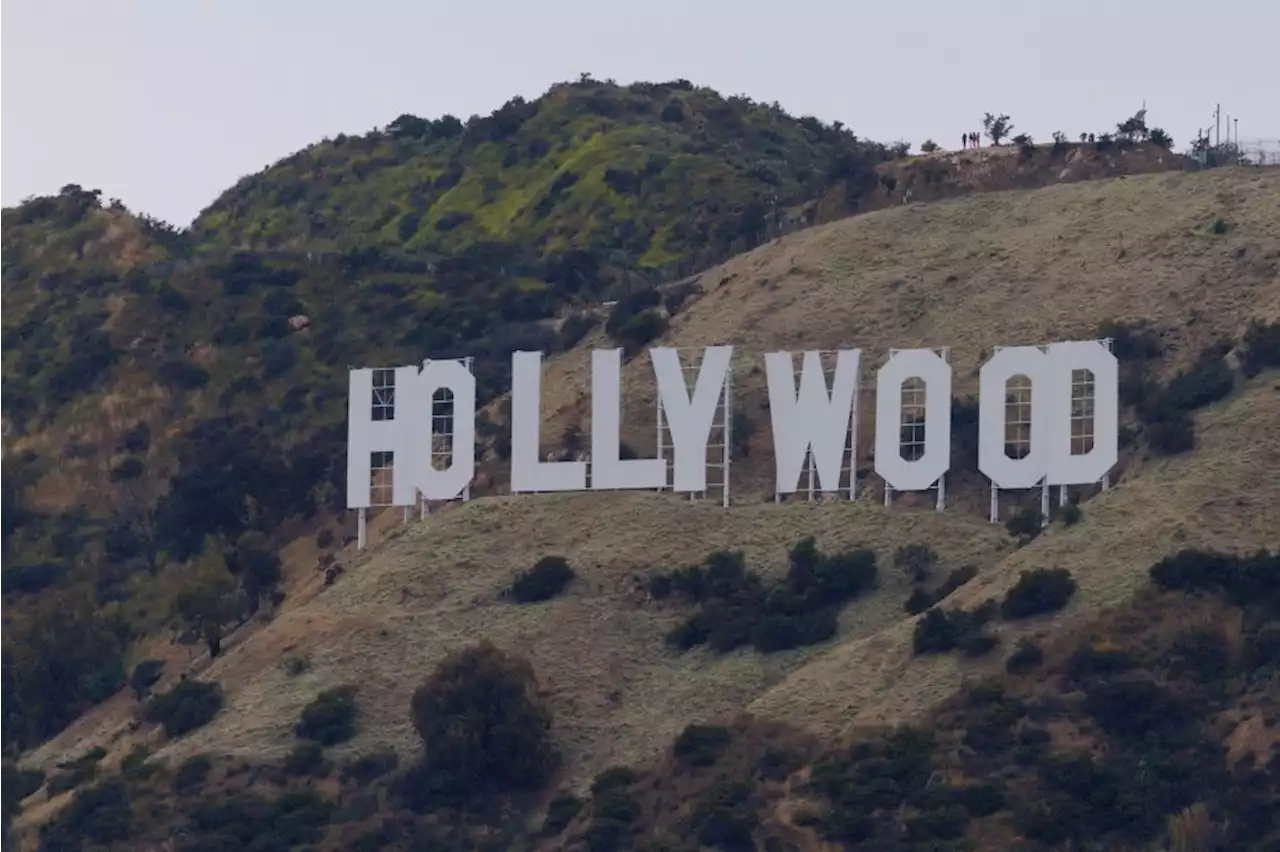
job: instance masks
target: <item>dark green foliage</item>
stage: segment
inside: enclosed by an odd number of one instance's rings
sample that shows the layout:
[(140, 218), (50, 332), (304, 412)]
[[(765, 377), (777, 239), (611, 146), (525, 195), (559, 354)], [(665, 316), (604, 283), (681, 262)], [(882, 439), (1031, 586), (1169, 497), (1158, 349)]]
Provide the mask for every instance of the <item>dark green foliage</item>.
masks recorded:
[(551, 715), (539, 698), (532, 669), (524, 659), (508, 655), (484, 642), (447, 656), (427, 681), (414, 692), (411, 709), (413, 722), (426, 747), (425, 761), (418, 775), (406, 779), (407, 798), (412, 807), (440, 797), (469, 797), (487, 792), (527, 789), (540, 787), (557, 765), (557, 754), (550, 735)]
[(753, 832), (758, 823), (758, 817), (752, 801), (752, 790), (749, 784), (738, 782), (725, 782), (714, 787), (695, 804), (690, 821), (690, 828), (700, 844), (706, 847), (732, 852), (754, 849)]
[(130, 677), (130, 685), (139, 701), (147, 697), (151, 689), (160, 679), (163, 673), (164, 661), (156, 659), (147, 659), (138, 663)]
[(937, 562), (937, 554), (927, 544), (913, 543), (900, 547), (894, 554), (894, 565), (906, 572), (915, 583), (921, 583), (926, 581)]
[(610, 790), (631, 787), (639, 780), (639, 775), (631, 768), (624, 766), (616, 766), (605, 770), (594, 779), (591, 788), (592, 794), (598, 796)]
[(1064, 607), (1077, 588), (1075, 581), (1066, 569), (1041, 569), (1022, 571), (1017, 582), (1006, 594), (1000, 606), (1001, 616), (1006, 619), (1018, 619), (1056, 611)]
[(1280, 585), (1275, 581), (1280, 574), (1280, 553), (1276, 554), (1264, 550), (1245, 557), (1228, 554), (1185, 549), (1176, 554), (1161, 560), (1150, 568), (1151, 577), (1156, 584), (1164, 588), (1188, 592), (1201, 591), (1216, 592), (1235, 605), (1243, 607), (1255, 606), (1271, 613), (1280, 612)]
[(1033, 670), (1040, 665), (1044, 657), (1043, 650), (1033, 640), (1025, 638), (1020, 640), (1015, 649), (1006, 661), (1006, 670), (1012, 674), (1024, 674)]
[(994, 638), (984, 634), (983, 629), (993, 616), (993, 606), (985, 605), (976, 610), (970, 611), (955, 609), (945, 611), (937, 607), (928, 610), (917, 623), (913, 632), (913, 650), (915, 654), (944, 653), (960, 648), (968, 655), (979, 656), (994, 648)]
[(221, 709), (224, 701), (221, 686), (216, 682), (208, 682), (185, 679), (166, 692), (154, 695), (146, 706), (145, 717), (148, 721), (161, 724), (168, 738), (176, 738), (211, 721)]
[(207, 755), (199, 754), (186, 759), (179, 767), (173, 779), (174, 789), (181, 793), (188, 793), (198, 791), (207, 778), (212, 768), (212, 762)]
[(920, 587), (915, 588), (904, 604), (904, 610), (910, 615), (915, 615), (942, 601), (957, 589), (976, 576), (977, 570), (975, 566), (969, 565), (952, 570), (940, 585), (931, 593)]
[(322, 692), (304, 708), (295, 730), (297, 736), (311, 740), (323, 746), (335, 745), (350, 740), (356, 734), (355, 723), (357, 708), (355, 700), (356, 686), (339, 686)]
[(372, 753), (355, 758), (344, 765), (341, 773), (343, 780), (354, 780), (362, 784), (367, 784), (380, 777), (394, 770), (399, 762), (398, 754), (390, 749), (382, 749)]
[(929, 732), (905, 727), (879, 740), (858, 742), (848, 750), (824, 757), (813, 766), (812, 781), (813, 789), (831, 803), (819, 820), (823, 834), (830, 840), (852, 845), (880, 838), (880, 831), (894, 831), (877, 817), (882, 813), (895, 811), (907, 801), (923, 794), (929, 784), (935, 741)]
[(284, 764), (285, 773), (296, 776), (322, 776), (327, 774), (330, 768), (324, 756), (323, 746), (319, 743), (314, 741), (307, 741), (296, 744), (290, 752)]
[(2, 787), (0, 787), (0, 803), (3, 807), (3, 816), (6, 823), (20, 811), (22, 801), (40, 789), (45, 783), (45, 772), (33, 769), (22, 769), (10, 763), (5, 763), (2, 770)]
[(1250, 325), (1243, 338), (1239, 354), (1241, 370), (1245, 377), (1252, 378), (1263, 370), (1280, 366), (1280, 322), (1272, 323), (1264, 323), (1255, 319)]
[(700, 725), (694, 724), (686, 727), (673, 743), (673, 754), (681, 762), (694, 767), (708, 767), (714, 765), (731, 741), (732, 735), (728, 728), (715, 725)]
[(335, 810), (335, 805), (309, 789), (282, 794), (271, 801), (252, 793), (242, 793), (203, 800), (186, 813), (187, 823), (183, 831), (192, 839), (183, 847), (186, 852), (213, 852), (217, 850), (236, 849), (286, 850), (319, 842)]
[(1192, 412), (1225, 398), (1234, 389), (1234, 378), (1225, 358), (1231, 344), (1222, 343), (1205, 350), (1189, 368), (1176, 374), (1164, 388), (1147, 392), (1137, 405), (1137, 413), (1145, 428), (1148, 444), (1158, 455), (1170, 456), (1194, 449), (1194, 424), (1191, 418)]
[(916, 615), (930, 608), (934, 603), (933, 595), (926, 590), (918, 587), (913, 590), (911, 594), (904, 603), (904, 611), (909, 615)]
[(560, 834), (564, 829), (581, 811), (584, 803), (570, 792), (561, 792), (554, 797), (548, 805), (541, 829), (542, 836), (555, 836)]
[(512, 595), (518, 603), (531, 603), (545, 601), (557, 596), (572, 582), (576, 575), (564, 557), (558, 556), (544, 556), (532, 568), (519, 573), (511, 586)]
[(40, 850), (80, 849), (85, 840), (102, 845), (129, 840), (134, 828), (129, 794), (123, 781), (115, 777), (75, 793), (71, 803), (40, 829)]
[(1067, 526), (1073, 526), (1081, 521), (1083, 514), (1078, 504), (1074, 503), (1070, 503), (1062, 509), (1061, 515), (1063, 523)]
[(1024, 544), (1037, 537), (1043, 531), (1044, 517), (1038, 508), (1027, 506), (1017, 511), (1006, 523), (1006, 528), (1010, 534)]
[(681, 651), (704, 643), (717, 652), (726, 652), (750, 643), (763, 654), (816, 644), (835, 636), (839, 611), (844, 604), (873, 586), (877, 571), (875, 553), (862, 548), (831, 555), (820, 554), (812, 537), (799, 541), (790, 554), (790, 568), (784, 580), (766, 584), (756, 573), (747, 570), (741, 553), (720, 551), (711, 554), (703, 564), (650, 578), (650, 593), (661, 600), (674, 592), (689, 603), (697, 605), (699, 611), (669, 633), (667, 643)]

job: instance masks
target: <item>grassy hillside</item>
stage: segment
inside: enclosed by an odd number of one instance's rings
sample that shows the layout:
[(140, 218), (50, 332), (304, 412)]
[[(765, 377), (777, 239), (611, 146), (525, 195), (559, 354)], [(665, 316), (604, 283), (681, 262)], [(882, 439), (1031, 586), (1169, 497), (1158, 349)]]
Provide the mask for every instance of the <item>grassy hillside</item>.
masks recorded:
[[(181, 849), (316, 844), (322, 848), (651, 849), (845, 849), (1266, 848), (1275, 841), (1276, 767), (1266, 732), (1276, 719), (1274, 556), (1245, 562), (1194, 554), (1152, 574), (1149, 568), (1187, 548), (1243, 555), (1280, 545), (1277, 421), (1280, 182), (1273, 171), (1241, 170), (1126, 178), (881, 211), (793, 235), (708, 272), (661, 337), (668, 345), (739, 344), (738, 400), (757, 427), (736, 467), (733, 509), (654, 494), (483, 497), (401, 530), (386, 512), (382, 545), (367, 554), (342, 553), (337, 580), (287, 576), (285, 602), (233, 632), (214, 661), (194, 645), (149, 644), (138, 650), (164, 667), (139, 693), (186, 697), (178, 707), (119, 692), (22, 759), (58, 781), (39, 791), (33, 775), (17, 828), (53, 849), (90, 839), (128, 849), (181, 837)], [(763, 351), (861, 344), (875, 367), (889, 346), (951, 345), (960, 406), (989, 347), (1098, 334), (1114, 335), (1124, 377), (1124, 456), (1113, 490), (1079, 489), (1079, 505), (1021, 540), (987, 521), (972, 458), (957, 460), (947, 513), (864, 499), (818, 506), (765, 504), (768, 436), (758, 364)], [(507, 748), (529, 761), (467, 768), (442, 763), (455, 734), (491, 712), (507, 714), (507, 736), (548, 737), (556, 756)], [(547, 364), (547, 434), (554, 439), (585, 414), (586, 352), (603, 341), (598, 331)], [(644, 453), (650, 412), (642, 357), (623, 373), (634, 446)], [(529, 661), (527, 672), (487, 656), (452, 657), (482, 637)], [(433, 696), (454, 695), (447, 728), (428, 736)], [(542, 557), (564, 557), (574, 574), (560, 589), (553, 565), (521, 578)], [(1139, 711), (1163, 708), (1165, 726)], [(442, 670), (432, 694), (419, 686)], [(894, 736), (876, 728), (915, 724)], [(498, 779), (529, 781), (510, 791)]]
[[(622, 87), (588, 78), (556, 86), (535, 102), (515, 98), (489, 116), (464, 123), (450, 116), (431, 121), (404, 114), (380, 133), (324, 141), (238, 183), (201, 214), (192, 229), (201, 242), (258, 248), (374, 246), (451, 254), (485, 241), (511, 244), (534, 256), (557, 256), (575, 252), (601, 252), (606, 262), (661, 273), (688, 273), (729, 252), (747, 249), (779, 230), (778, 211), (818, 196), (839, 183), (851, 206), (877, 182), (870, 167), (892, 155), (882, 146), (859, 142), (850, 131), (808, 118), (796, 120), (779, 108), (693, 86), (685, 81)], [(575, 286), (598, 287), (597, 276), (585, 269)]]

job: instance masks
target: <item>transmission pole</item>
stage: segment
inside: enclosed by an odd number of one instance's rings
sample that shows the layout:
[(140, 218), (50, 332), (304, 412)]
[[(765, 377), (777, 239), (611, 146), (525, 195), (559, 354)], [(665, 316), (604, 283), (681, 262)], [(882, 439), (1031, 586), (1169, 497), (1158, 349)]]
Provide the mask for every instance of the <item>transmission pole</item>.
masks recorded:
[(1215, 108), (1215, 147), (1220, 145), (1220, 137), (1221, 123), (1220, 119), (1221, 115), (1220, 104), (1217, 104)]

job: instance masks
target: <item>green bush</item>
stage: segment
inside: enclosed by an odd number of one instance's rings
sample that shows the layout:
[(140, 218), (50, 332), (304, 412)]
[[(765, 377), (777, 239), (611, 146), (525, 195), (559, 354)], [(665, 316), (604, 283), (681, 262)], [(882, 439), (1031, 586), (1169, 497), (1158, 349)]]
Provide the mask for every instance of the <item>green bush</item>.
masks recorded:
[(355, 700), (356, 687), (347, 685), (324, 690), (302, 710), (300, 719), (295, 728), (295, 735), (316, 742), (323, 746), (335, 745), (350, 740), (356, 734), (355, 721), (358, 709)]
[(174, 790), (184, 793), (191, 792), (199, 789), (204, 783), (212, 768), (212, 761), (207, 755), (199, 754), (186, 759), (179, 767), (173, 779)]
[(542, 834), (549, 837), (559, 835), (582, 810), (583, 804), (579, 798), (568, 792), (561, 792), (554, 797), (548, 805), (541, 829)]
[(1256, 320), (1251, 323), (1242, 340), (1239, 357), (1242, 372), (1246, 378), (1252, 378), (1266, 368), (1280, 367), (1280, 322), (1266, 324)]
[(176, 738), (210, 722), (222, 708), (224, 699), (220, 684), (187, 679), (181, 681), (168, 691), (151, 697), (146, 708), (145, 717), (148, 721), (161, 724), (168, 738)]
[(531, 603), (545, 601), (557, 596), (572, 582), (576, 575), (563, 556), (544, 556), (532, 568), (518, 574), (511, 587), (513, 598), (520, 603)]
[(140, 662), (134, 669), (130, 678), (130, 685), (139, 701), (147, 697), (151, 689), (160, 679), (163, 673), (164, 661), (156, 659), (147, 659)]
[(363, 784), (367, 784), (380, 777), (392, 771), (398, 766), (399, 758), (395, 751), (388, 748), (383, 748), (375, 752), (352, 759), (345, 764), (341, 774), (343, 780), (355, 780)]
[(732, 736), (730, 730), (722, 726), (693, 724), (686, 727), (673, 743), (673, 754), (681, 762), (694, 767), (708, 767), (714, 765), (730, 743)]
[(973, 611), (955, 610), (945, 611), (937, 607), (928, 610), (916, 624), (913, 633), (913, 652), (918, 655), (934, 653), (946, 653), (959, 648), (972, 655), (979, 656), (995, 647), (994, 637), (984, 637), (983, 629), (993, 615), (992, 606), (984, 605)]
[(504, 653), (486, 641), (448, 655), (423, 685), (414, 692), (411, 709), (414, 726), (427, 748), (424, 769), (459, 794), (473, 795), (482, 791), (528, 789), (542, 785), (559, 763), (550, 732), (552, 714), (540, 698), (532, 668), (526, 660)]
[(874, 585), (877, 574), (876, 557), (872, 551), (860, 548), (827, 556), (819, 552), (812, 536), (799, 542), (790, 553), (790, 566), (785, 579), (766, 584), (757, 573), (747, 570), (741, 552), (718, 551), (709, 555), (703, 564), (651, 577), (648, 587), (656, 599), (676, 594), (699, 610), (667, 634), (666, 643), (681, 651), (704, 644), (721, 653), (749, 644), (762, 654), (817, 644), (836, 635), (839, 611), (844, 604)]
[(324, 755), (323, 746), (314, 741), (306, 741), (295, 745), (286, 759), (284, 769), (287, 774), (297, 776), (322, 776), (328, 773), (329, 767)]
[(1012, 674), (1024, 674), (1039, 666), (1044, 657), (1043, 650), (1033, 640), (1025, 638), (1020, 640), (1015, 649), (1006, 662), (1006, 670)]
[(1000, 608), (1001, 616), (1008, 620), (1025, 618), (1062, 609), (1076, 590), (1076, 583), (1067, 569), (1036, 569), (1021, 572), (1018, 582), (1007, 592)]
[(1037, 507), (1024, 507), (1015, 513), (1006, 523), (1006, 528), (1009, 534), (1024, 544), (1039, 536), (1043, 530), (1044, 522), (1044, 517)]

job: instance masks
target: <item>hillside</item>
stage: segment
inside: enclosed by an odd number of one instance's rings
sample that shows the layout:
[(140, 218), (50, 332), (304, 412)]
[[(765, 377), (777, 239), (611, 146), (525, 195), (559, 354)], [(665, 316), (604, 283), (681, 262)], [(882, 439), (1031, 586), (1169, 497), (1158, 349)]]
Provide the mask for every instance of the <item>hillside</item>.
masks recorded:
[[(1149, 568), (1187, 547), (1238, 554), (1280, 549), (1280, 495), (1270, 476), (1280, 465), (1275, 330), (1280, 311), (1280, 177), (1270, 169), (1131, 177), (905, 206), (835, 222), (772, 242), (705, 273), (659, 339), (670, 346), (734, 343), (736, 400), (756, 428), (735, 467), (732, 509), (657, 494), (485, 496), (402, 530), (386, 512), (383, 542), (367, 554), (342, 553), (343, 574), (327, 587), (313, 573), (286, 576), (284, 605), (233, 633), (212, 663), (195, 648), (149, 644), (143, 653), (167, 659), (162, 690), (194, 659), (197, 679), (220, 684), (225, 701), (208, 722), (171, 741), (133, 718), (139, 703), (126, 691), (108, 699), (22, 759), (51, 773), (100, 746), (104, 774), (124, 759), (127, 780), (106, 798), (31, 797), (18, 826), (34, 825), (78, 801), (45, 840), (86, 832), (131, 849), (185, 831), (191, 848), (217, 848), (222, 823), (267, 824), (286, 798), (298, 813), (263, 849), (318, 841), (335, 848), (461, 848), (471, 822), (487, 825), (488, 848), (733, 849), (770, 836), (777, 848), (1007, 848), (1018, 837), (1043, 850), (1071, 842), (1146, 850), (1201, 822), (1261, 850), (1279, 828), (1256, 815), (1276, 803), (1275, 760), (1260, 743), (1276, 717), (1274, 562), (1248, 563), (1240, 580), (1163, 580), (1164, 592), (1148, 589)], [(1115, 336), (1126, 376), (1126, 441), (1116, 487), (1104, 494), (1082, 489), (1078, 512), (1022, 543), (985, 519), (985, 491), (975, 471), (957, 465), (945, 514), (865, 497), (852, 504), (766, 503), (771, 468), (759, 362), (763, 351), (862, 345), (873, 370), (892, 346), (949, 345), (959, 398), (975, 389), (977, 367), (992, 346), (1088, 337), (1105, 328)], [(505, 800), (507, 814), (459, 817), (443, 800), (416, 804), (405, 788), (353, 781), (356, 763), (393, 749), (404, 767), (416, 761), (420, 741), (409, 712), (412, 692), (445, 656), (482, 637), (530, 659), (562, 761), (552, 780), (528, 799)], [(669, 649), (667, 639), (698, 607), (655, 592), (652, 577), (736, 549), (767, 583), (793, 574), (806, 535), (827, 555), (871, 548), (878, 580), (837, 606), (834, 636), (781, 651)], [(1004, 598), (1026, 569), (1067, 568), (1074, 583), (1064, 605), (995, 619), (972, 654), (919, 652), (920, 624)], [(355, 736), (324, 752), (341, 773), (301, 768), (293, 729), (304, 707), (326, 688), (355, 683)], [(597, 330), (545, 366), (544, 436), (586, 423), (589, 350), (606, 339)], [(912, 543), (930, 546), (938, 558), (925, 589), (963, 565), (977, 570), (926, 616), (902, 611), (915, 584), (893, 556)], [(1115, 813), (1087, 797), (1068, 762), (1081, 746), (1094, 746), (1098, 789), (1113, 789), (1145, 764), (1148, 796)], [(577, 574), (564, 593), (542, 603), (516, 603), (508, 589), (514, 574), (547, 555), (564, 556)], [(652, 449), (652, 393), (643, 356), (625, 366), (627, 440), (642, 454)], [(1124, 689), (1140, 690), (1133, 706), (1166, 699), (1184, 720), (1168, 741), (1136, 746)], [(1198, 701), (1193, 711), (1101, 668), (1081, 674), (1081, 645), (1130, 654), (1122, 668)], [(918, 722), (949, 746), (928, 751), (931, 770), (893, 768), (922, 749), (876, 732), (875, 726)], [(1226, 663), (1202, 676), (1181, 629), (1225, 624)], [(588, 804), (531, 840), (522, 833), (557, 789), (573, 791)], [(1006, 674), (1006, 657), (1026, 637), (1043, 649), (1043, 668)], [(1195, 415), (1193, 447), (1166, 444), (1172, 406)], [(216, 817), (201, 804), (200, 791), (248, 792), (276, 803), (238, 798)], [(1217, 747), (1254, 761), (1229, 779), (1212, 774)], [(1047, 736), (1054, 760), (1031, 748), (1012, 753), (1016, 737)], [(1000, 782), (981, 807), (963, 791), (980, 781)], [(196, 782), (174, 780), (204, 754), (211, 760)], [(491, 461), (492, 488), (499, 491), (501, 465)], [(1172, 776), (1204, 780), (1173, 789)], [(993, 677), (1005, 692), (974, 686)], [(946, 780), (929, 799), (930, 777)]]

